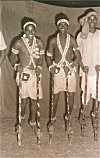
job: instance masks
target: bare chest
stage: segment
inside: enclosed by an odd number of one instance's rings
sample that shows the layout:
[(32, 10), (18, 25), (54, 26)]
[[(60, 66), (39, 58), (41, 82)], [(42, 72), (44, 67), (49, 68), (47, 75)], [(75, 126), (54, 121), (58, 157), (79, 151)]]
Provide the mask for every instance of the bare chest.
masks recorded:
[(62, 39), (62, 41), (61, 39), (58, 43), (57, 40), (54, 46), (54, 53), (56, 57), (58, 56), (59, 57), (66, 56), (64, 57), (69, 56), (71, 56), (72, 52), (73, 52), (70, 41), (66, 41), (66, 39)]

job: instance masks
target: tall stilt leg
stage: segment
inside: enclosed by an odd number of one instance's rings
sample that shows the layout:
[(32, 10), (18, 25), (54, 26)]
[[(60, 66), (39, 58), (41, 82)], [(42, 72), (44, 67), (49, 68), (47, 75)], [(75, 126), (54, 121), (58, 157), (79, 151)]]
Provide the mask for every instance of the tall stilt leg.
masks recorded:
[(48, 126), (49, 136), (49, 144), (51, 144), (51, 141), (54, 130), (53, 124), (55, 120), (55, 118), (53, 118), (53, 111), (54, 97), (54, 75), (52, 73), (52, 92), (51, 105), (51, 116), (50, 121)]
[[(18, 112), (18, 123), (16, 131), (17, 133), (17, 142), (20, 147), (21, 145), (21, 135), (22, 131), (21, 124), (21, 97), (20, 96), (21, 92), (21, 88), (19, 84), (19, 92), (18, 96), (19, 94), (19, 99)], [(19, 78), (19, 73), (18, 76)]]
[(18, 142), (19, 147), (21, 144), (21, 135), (22, 131), (21, 126), (21, 100), (20, 102), (21, 99), (19, 97), (19, 121), (17, 133), (17, 136), (18, 140), (17, 138)]
[(98, 109), (99, 105), (98, 100), (98, 87), (99, 75), (99, 71), (97, 71), (96, 78), (96, 102), (95, 113), (93, 112), (91, 113), (92, 123), (94, 134), (94, 140), (98, 141), (97, 140), (98, 128), (99, 127), (98, 122)]
[(66, 84), (67, 98), (67, 104), (66, 108), (68, 108), (66, 110), (67, 114), (65, 116), (65, 131), (67, 131), (68, 137), (69, 142), (71, 143), (73, 135), (73, 131), (71, 125), (71, 119), (69, 107), (69, 94), (67, 90), (68, 88), (68, 78), (66, 74)]
[(39, 147), (40, 145), (40, 138), (41, 134), (40, 129), (40, 110), (39, 97), (39, 86), (40, 76), (37, 75), (37, 109), (36, 116), (37, 130), (37, 143)]
[(79, 122), (80, 120), (81, 131), (81, 135), (84, 136), (85, 128), (86, 123), (85, 116), (86, 110), (86, 106), (87, 92), (87, 74), (85, 74), (85, 88), (84, 99), (84, 103), (81, 108), (80, 113), (80, 118)]

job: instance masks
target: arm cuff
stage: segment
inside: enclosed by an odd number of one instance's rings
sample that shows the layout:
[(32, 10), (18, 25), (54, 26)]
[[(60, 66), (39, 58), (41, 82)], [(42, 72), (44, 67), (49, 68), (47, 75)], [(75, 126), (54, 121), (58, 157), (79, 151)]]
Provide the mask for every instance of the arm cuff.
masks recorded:
[(79, 47), (75, 48), (73, 48), (73, 51), (79, 50)]
[(52, 57), (52, 54), (47, 51), (47, 54), (45, 54), (49, 57)]
[(40, 55), (43, 55), (44, 54), (44, 50), (40, 50)]
[(41, 71), (42, 69), (42, 67), (41, 66), (37, 66), (37, 69), (38, 67)]
[(20, 53), (18, 52), (20, 51), (13, 48), (12, 49), (12, 53), (16, 54)]

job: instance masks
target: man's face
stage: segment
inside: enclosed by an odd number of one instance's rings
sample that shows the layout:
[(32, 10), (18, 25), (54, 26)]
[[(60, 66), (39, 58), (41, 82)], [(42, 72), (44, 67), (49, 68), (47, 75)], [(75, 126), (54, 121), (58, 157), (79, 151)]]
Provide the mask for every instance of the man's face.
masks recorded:
[(26, 37), (31, 40), (31, 38), (32, 40), (35, 35), (36, 31), (34, 26), (32, 25), (28, 25), (27, 27), (26, 25), (25, 31)]
[(57, 26), (60, 33), (67, 33), (68, 27), (68, 25), (64, 22), (62, 22)]
[(89, 27), (91, 28), (95, 28), (97, 23), (97, 19), (95, 15), (91, 15), (88, 19)]

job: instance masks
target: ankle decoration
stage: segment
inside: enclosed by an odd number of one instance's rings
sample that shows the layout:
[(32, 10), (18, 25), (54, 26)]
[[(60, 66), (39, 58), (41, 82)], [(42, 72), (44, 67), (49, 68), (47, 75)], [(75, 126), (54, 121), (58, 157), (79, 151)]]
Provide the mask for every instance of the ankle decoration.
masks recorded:
[(29, 124), (32, 126), (35, 126), (36, 124), (36, 122), (31, 122), (30, 120)]
[(25, 118), (25, 116), (21, 116), (21, 120), (24, 120)]
[(81, 113), (83, 113), (83, 110), (81, 108)]
[(51, 121), (56, 121), (56, 116), (52, 118), (51, 117)]
[(92, 112), (91, 115), (93, 117), (97, 116)]

